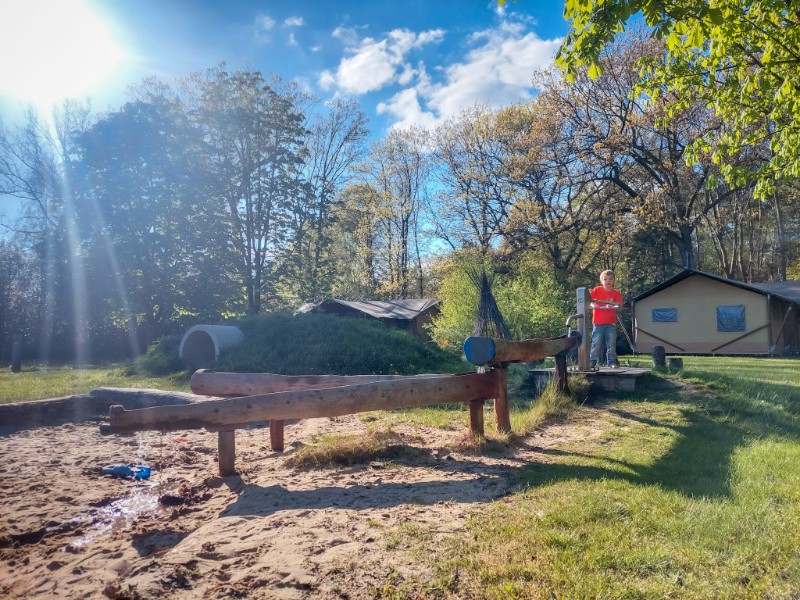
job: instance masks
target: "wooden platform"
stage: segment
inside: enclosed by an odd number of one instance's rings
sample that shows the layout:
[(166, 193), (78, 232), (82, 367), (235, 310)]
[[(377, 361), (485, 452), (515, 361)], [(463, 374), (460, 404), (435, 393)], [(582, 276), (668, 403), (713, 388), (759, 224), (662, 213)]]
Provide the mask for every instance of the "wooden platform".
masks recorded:
[[(602, 367), (594, 371), (586, 371), (568, 370), (567, 377), (577, 374), (583, 375), (588, 379), (592, 386), (604, 391), (635, 391), (636, 378), (651, 371), (647, 368), (627, 367), (622, 366), (616, 369)], [(543, 388), (553, 379), (555, 370), (553, 367), (548, 369), (533, 369), (528, 372), (538, 388)]]

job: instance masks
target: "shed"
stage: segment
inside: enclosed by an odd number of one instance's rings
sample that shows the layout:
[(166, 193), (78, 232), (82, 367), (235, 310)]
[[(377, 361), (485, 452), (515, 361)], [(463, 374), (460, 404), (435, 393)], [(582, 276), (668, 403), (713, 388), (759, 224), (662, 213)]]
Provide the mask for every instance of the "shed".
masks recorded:
[(385, 325), (406, 331), (418, 337), (425, 339), (431, 339), (425, 326), (440, 312), (438, 305), (441, 300), (434, 298), (424, 298), (422, 299), (406, 299), (383, 301), (370, 300), (366, 301), (349, 301), (337, 299), (329, 299), (316, 304), (305, 304), (296, 312), (323, 312), (348, 317), (376, 319)]
[(632, 304), (635, 345), (640, 352), (650, 352), (654, 346), (664, 346), (667, 352), (674, 354), (770, 355), (796, 353), (800, 350), (800, 281), (756, 283), (749, 284), (694, 270), (687, 269), (634, 298)]

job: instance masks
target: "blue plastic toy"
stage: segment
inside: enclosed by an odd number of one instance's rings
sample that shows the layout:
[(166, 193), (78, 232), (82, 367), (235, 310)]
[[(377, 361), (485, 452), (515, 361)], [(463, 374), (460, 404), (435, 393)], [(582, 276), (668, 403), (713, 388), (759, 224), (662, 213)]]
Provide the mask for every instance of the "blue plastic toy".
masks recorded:
[(100, 470), (104, 474), (112, 475), (116, 477), (126, 478), (137, 480), (150, 478), (151, 470), (150, 466), (142, 465), (112, 464), (114, 465), (107, 465)]

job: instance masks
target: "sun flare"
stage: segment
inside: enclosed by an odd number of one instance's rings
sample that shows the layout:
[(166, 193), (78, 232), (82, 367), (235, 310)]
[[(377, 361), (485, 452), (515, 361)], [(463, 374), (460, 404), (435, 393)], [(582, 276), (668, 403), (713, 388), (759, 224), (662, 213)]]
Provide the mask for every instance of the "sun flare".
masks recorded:
[(123, 52), (114, 40), (108, 27), (82, 0), (25, 0), (0, 2), (0, 93), (42, 108), (52, 106), (68, 98), (79, 98), (87, 95), (114, 71), (123, 58)]

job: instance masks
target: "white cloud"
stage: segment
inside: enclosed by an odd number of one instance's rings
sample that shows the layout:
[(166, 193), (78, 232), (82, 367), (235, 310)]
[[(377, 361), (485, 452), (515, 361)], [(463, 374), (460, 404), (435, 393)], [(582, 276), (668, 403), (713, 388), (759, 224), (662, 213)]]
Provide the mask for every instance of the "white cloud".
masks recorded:
[(288, 36), (288, 40), (287, 41), (290, 46), (297, 46), (298, 44), (294, 33), (290, 32)]
[(254, 23), (254, 37), (258, 43), (268, 43), (271, 39), (270, 33), (276, 23), (274, 19), (268, 15), (260, 12), (256, 17)]
[(395, 127), (417, 124), (430, 127), (431, 120), (440, 121), (456, 114), (462, 109), (478, 103), (484, 103), (496, 108), (530, 98), (534, 93), (531, 83), (532, 72), (550, 66), (561, 40), (542, 40), (519, 24), (507, 24), (497, 28), (484, 31), (474, 35), (470, 41), (473, 47), (467, 54), (463, 62), (452, 64), (443, 68), (444, 78), (441, 82), (434, 83), (422, 76), (414, 86), (413, 102), (408, 90), (404, 90), (382, 105), (382, 111), (393, 115), (397, 120)]
[(299, 27), (304, 25), (304, 20), (302, 17), (294, 16), (288, 18), (284, 20), (283, 25), (285, 27)]
[(390, 114), (396, 119), (392, 126), (393, 128), (406, 129), (416, 125), (425, 128), (431, 128), (435, 127), (438, 121), (437, 116), (428, 111), (423, 110), (419, 98), (417, 89), (413, 88), (408, 88), (396, 94), (387, 102), (382, 102), (378, 104), (376, 109), (378, 114)]
[(406, 29), (397, 29), (392, 31), (383, 39), (365, 38), (356, 44), (356, 30), (340, 27), (333, 32), (334, 37), (339, 38), (349, 46), (348, 51), (351, 55), (341, 60), (335, 72), (325, 71), (321, 74), (320, 83), (324, 90), (334, 87), (345, 93), (358, 95), (378, 90), (385, 86), (397, 82), (404, 86), (412, 81), (415, 71), (405, 60), (407, 54), (412, 50), (441, 40), (444, 34), (443, 30), (432, 30), (418, 34)]

